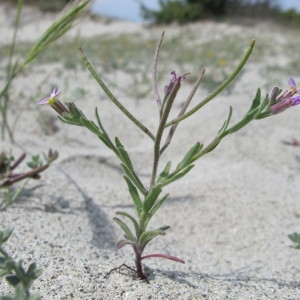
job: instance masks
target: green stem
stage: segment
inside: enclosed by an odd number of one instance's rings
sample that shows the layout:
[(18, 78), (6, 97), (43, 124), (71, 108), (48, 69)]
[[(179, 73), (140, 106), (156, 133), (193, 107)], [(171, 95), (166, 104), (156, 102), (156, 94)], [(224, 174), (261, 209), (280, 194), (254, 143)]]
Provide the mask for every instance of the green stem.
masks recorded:
[(171, 121), (166, 124), (166, 128), (172, 125), (180, 122), (189, 117), (196, 112), (202, 107), (214, 98), (232, 81), (239, 73), (249, 58), (253, 50), (255, 44), (255, 40), (252, 40), (252, 41), (249, 48), (245, 54), (241, 61), (236, 68), (222, 84), (218, 87), (207, 97), (192, 109), (186, 113), (182, 116)]
[(166, 101), (166, 105), (162, 114), (157, 132), (154, 145), (154, 157), (152, 173), (151, 179), (150, 188), (154, 186), (157, 172), (158, 165), (160, 157), (160, 145), (162, 137), (169, 114), (176, 96), (181, 84), (181, 82), (180, 84), (181, 78), (179, 77), (174, 86), (167, 100)]

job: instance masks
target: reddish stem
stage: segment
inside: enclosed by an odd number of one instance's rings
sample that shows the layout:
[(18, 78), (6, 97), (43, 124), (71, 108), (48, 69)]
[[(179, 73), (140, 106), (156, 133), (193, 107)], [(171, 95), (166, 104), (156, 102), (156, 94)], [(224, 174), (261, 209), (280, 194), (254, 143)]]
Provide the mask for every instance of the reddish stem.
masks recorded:
[(49, 164), (47, 164), (33, 169), (29, 171), (19, 174), (12, 174), (2, 182), (0, 183), (0, 187), (5, 187), (14, 184), (14, 183), (24, 179), (27, 178), (38, 178), (40, 172), (44, 171), (45, 169), (49, 167)]
[(10, 165), (10, 170), (13, 170), (14, 169), (25, 159), (26, 155), (24, 152), (12, 165), (11, 167)]
[(135, 261), (136, 268), (136, 272), (138, 276), (141, 280), (147, 280), (147, 278), (144, 273), (141, 261), (142, 259), (142, 255), (141, 257), (142, 252), (138, 247), (134, 246), (133, 248), (136, 256)]
[(156, 257), (163, 258), (171, 260), (185, 264), (185, 261), (176, 257), (168, 255), (162, 254), (149, 254), (151, 255), (146, 255), (141, 257), (141, 260), (153, 257)]

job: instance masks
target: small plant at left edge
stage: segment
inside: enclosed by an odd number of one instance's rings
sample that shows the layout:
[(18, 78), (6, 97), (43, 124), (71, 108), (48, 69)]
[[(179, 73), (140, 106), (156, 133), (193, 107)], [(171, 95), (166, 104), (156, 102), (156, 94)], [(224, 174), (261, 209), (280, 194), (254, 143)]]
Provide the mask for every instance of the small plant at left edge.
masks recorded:
[(0, 300), (35, 300), (39, 299), (39, 296), (30, 294), (30, 288), (34, 280), (38, 278), (41, 274), (42, 270), (37, 268), (36, 263), (31, 263), (27, 269), (27, 270), (22, 266), (22, 261), (16, 261), (4, 250), (3, 245), (10, 237), (13, 231), (11, 228), (8, 228), (0, 232), (0, 277), (4, 277), (10, 285), (14, 287), (16, 293), (12, 296), (0, 296)]
[[(21, 193), (29, 179), (40, 179), (40, 173), (47, 169), (53, 161), (57, 159), (58, 155), (58, 152), (50, 150), (47, 155), (43, 155), (43, 159), (38, 155), (32, 156), (31, 160), (26, 163), (29, 168), (29, 170), (21, 172), (16, 172), (17, 167), (24, 161), (26, 155), (24, 152), (16, 161), (13, 156), (6, 152), (0, 152), (0, 191), (3, 198), (0, 202), (0, 211), (4, 210), (10, 205), (16, 201), (18, 197)], [(15, 189), (14, 185), (23, 180), (23, 184), (19, 187)]]

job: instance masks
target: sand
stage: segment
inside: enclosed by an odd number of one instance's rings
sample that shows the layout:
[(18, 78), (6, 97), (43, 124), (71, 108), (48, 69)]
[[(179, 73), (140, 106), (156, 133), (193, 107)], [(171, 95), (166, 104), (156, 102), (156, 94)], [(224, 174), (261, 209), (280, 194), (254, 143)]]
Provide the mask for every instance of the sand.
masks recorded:
[[(195, 168), (182, 180), (168, 187), (171, 196), (154, 218), (152, 228), (165, 225), (172, 226), (166, 235), (158, 238), (146, 249), (146, 253), (164, 253), (182, 258), (186, 261), (185, 265), (155, 258), (144, 261), (149, 277), (149, 284), (138, 280), (125, 270), (123, 275), (117, 272), (104, 279), (105, 275), (110, 269), (125, 263), (133, 266), (133, 252), (128, 246), (117, 251), (115, 244), (123, 235), (112, 219), (118, 210), (133, 211), (133, 207), (124, 182), (118, 160), (91, 134), (82, 128), (65, 125), (56, 120), (57, 132), (51, 135), (45, 135), (37, 118), (43, 111), (45, 118), (56, 114), (45, 106), (36, 108), (36, 103), (47, 94), (40, 95), (34, 82), (40, 82), (42, 72), (52, 75), (54, 66), (45, 65), (17, 78), (13, 95), (17, 97), (22, 90), (25, 96), (35, 97), (18, 123), (15, 136), (17, 143), (1, 142), (1, 149), (12, 150), (15, 156), (25, 151), (29, 154), (45, 152), (50, 148), (59, 151), (59, 159), (44, 173), (39, 181), (30, 181), (19, 201), (0, 214), (1, 230), (13, 225), (14, 233), (5, 248), (14, 258), (23, 260), (25, 265), (35, 261), (44, 272), (34, 283), (31, 290), (45, 299), (278, 299), (300, 299), (300, 283), (299, 252), (291, 248), (287, 235), (295, 231), (300, 231), (300, 184), (299, 147), (285, 145), (281, 141), (299, 138), (299, 106), (271, 118), (254, 122), (246, 128), (224, 140), (217, 150), (198, 161)], [(234, 121), (238, 119), (247, 109), (255, 88), (265, 82), (255, 65), (250, 65), (230, 96), (225, 93), (189, 121), (183, 123), (162, 161), (173, 160), (175, 165), (181, 159), (188, 147), (198, 141), (207, 144), (226, 118), (229, 105), (233, 105), (235, 110)], [(119, 137), (133, 158), (136, 168), (144, 181), (149, 183), (152, 147), (151, 140), (137, 129), (108, 101), (87, 72), (65, 71), (64, 75), (72, 85), (84, 86), (89, 94), (76, 102), (92, 119), (95, 105), (99, 107), (103, 123), (108, 131)], [(99, 37), (106, 33), (143, 32), (145, 36), (158, 35), (164, 29), (172, 36), (178, 34), (182, 28), (174, 25), (165, 28), (153, 28), (129, 22), (115, 21), (108, 23), (87, 19), (68, 35), (78, 35)], [(199, 32), (199, 39), (208, 39), (224, 32), (242, 34), (247, 31), (262, 38), (272, 38), (277, 42), (285, 36), (260, 26), (244, 26), (222, 23), (203, 22), (188, 26)], [(156, 105), (151, 94), (140, 104), (125, 95), (120, 95), (123, 103), (154, 131), (157, 119)], [(33, 40), (48, 26), (55, 16), (51, 14), (35, 15), (23, 22), (19, 40)], [(0, 7), (0, 44), (8, 43), (12, 33), (12, 17), (14, 12)], [(1, 295), (12, 291), (3, 279), (0, 284)], [(192, 86), (187, 84), (182, 86), (181, 95), (186, 94)], [(61, 79), (53, 76), (49, 81), (54, 84), (60, 85)], [(284, 55), (276, 58), (272, 57), (276, 63), (283, 63)], [(60, 100), (71, 96), (62, 91)], [(287, 77), (276, 83), (286, 85)], [(300, 81), (297, 72), (293, 76)], [(205, 95), (206, 91), (201, 91), (198, 95)], [(30, 10), (25, 13), (30, 16)]]

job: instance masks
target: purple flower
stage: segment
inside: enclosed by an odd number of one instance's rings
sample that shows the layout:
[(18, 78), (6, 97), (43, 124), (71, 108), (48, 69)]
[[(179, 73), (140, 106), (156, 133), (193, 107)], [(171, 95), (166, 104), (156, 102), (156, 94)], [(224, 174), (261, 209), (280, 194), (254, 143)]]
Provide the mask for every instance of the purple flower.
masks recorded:
[(169, 85), (165, 86), (164, 91), (165, 95), (169, 95), (171, 92), (176, 82), (186, 78), (186, 75), (190, 74), (188, 73), (184, 74), (179, 76), (177, 76), (175, 71), (174, 69), (171, 73), (172, 78), (171, 79)]
[(54, 88), (49, 97), (46, 98), (40, 101), (38, 104), (50, 104), (50, 105), (57, 100), (56, 99), (55, 97), (60, 93), (60, 90), (58, 90), (55, 88)]
[(176, 82), (176, 80), (177, 82), (179, 78), (177, 76), (175, 70), (171, 72), (171, 75), (172, 77), (170, 81), (169, 85), (165, 86), (164, 93), (165, 91), (165, 95), (169, 95), (171, 93), (172, 89), (174, 86)]
[(64, 113), (69, 113), (69, 110), (55, 97), (61, 92), (59, 91), (61, 90), (54, 88), (49, 97), (48, 97), (44, 99), (37, 103), (40, 104), (48, 104), (57, 112), (61, 115), (63, 116)]
[(297, 87), (294, 79), (291, 77), (288, 81), (289, 86), (290, 84), (290, 89), (286, 91), (277, 99), (275, 104), (270, 107), (272, 114), (276, 114), (281, 112), (292, 106), (294, 106), (300, 104), (300, 89), (297, 89)]
[(294, 106), (300, 104), (300, 94), (297, 94), (293, 96), (292, 95), (291, 99), (293, 103), (292, 102), (292, 106)]
[(296, 93), (300, 94), (300, 89), (297, 89), (297, 87), (295, 81), (291, 76), (289, 80), (288, 81), (288, 82), (290, 86), (290, 90), (293, 91), (294, 91), (295, 95)]

